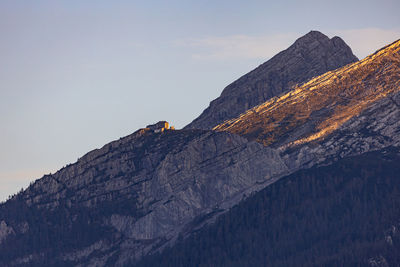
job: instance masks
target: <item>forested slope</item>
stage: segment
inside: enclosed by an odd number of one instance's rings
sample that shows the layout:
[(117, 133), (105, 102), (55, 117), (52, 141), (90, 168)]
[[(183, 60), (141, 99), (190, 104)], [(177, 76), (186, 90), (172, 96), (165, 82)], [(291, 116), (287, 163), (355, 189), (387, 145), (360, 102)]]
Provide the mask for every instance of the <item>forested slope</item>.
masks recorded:
[(207, 227), (186, 240), (182, 240), (173, 247), (166, 250), (160, 255), (152, 255), (136, 266), (150, 266), (369, 266), (398, 266), (399, 261), (400, 237), (398, 230), (400, 219), (400, 159), (399, 148), (383, 150), (345, 159), (331, 165), (302, 170), (284, 178), (252, 196), (220, 217), (215, 224)]

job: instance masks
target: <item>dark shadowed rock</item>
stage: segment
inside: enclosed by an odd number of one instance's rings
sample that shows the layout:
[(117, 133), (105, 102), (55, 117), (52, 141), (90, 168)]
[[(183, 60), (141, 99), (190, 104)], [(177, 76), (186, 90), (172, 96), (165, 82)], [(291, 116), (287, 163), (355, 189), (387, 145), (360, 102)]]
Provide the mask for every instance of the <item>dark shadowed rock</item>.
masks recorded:
[(209, 107), (197, 118), (184, 128), (210, 129), (218, 124), (228, 119), (230, 119), (251, 108), (262, 103), (271, 98), (281, 94), (290, 90), (293, 85), (303, 83), (313, 77), (338, 68), (359, 60), (353, 54), (349, 46), (339, 37), (334, 37), (330, 39), (323, 34), (317, 31), (312, 31), (300, 38), (291, 46), (278, 54), (252, 71), (245, 75), (226, 87), (222, 92), (221, 96), (211, 102)]
[(166, 130), (159, 132), (144, 128), (131, 135), (108, 144), (87, 154), (76, 162), (51, 175), (47, 175), (38, 180), (23, 192), (0, 206), (0, 266), (123, 266), (129, 261), (133, 261), (173, 243), (178, 237), (187, 235), (227, 210), (246, 196), (274, 181), (275, 177), (287, 174), (287, 167), (276, 151), (233, 134), (199, 130)]

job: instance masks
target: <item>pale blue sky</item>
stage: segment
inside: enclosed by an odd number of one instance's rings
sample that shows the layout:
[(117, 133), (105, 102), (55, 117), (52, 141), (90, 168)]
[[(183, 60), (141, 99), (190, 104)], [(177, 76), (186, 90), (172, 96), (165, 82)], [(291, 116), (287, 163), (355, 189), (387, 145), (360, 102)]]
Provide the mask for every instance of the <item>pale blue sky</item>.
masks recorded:
[(35, 1), (1, 0), (0, 5), (0, 149), (0, 201), (45, 173), (53, 172), (89, 151), (156, 121), (167, 120), (179, 128), (185, 125), (198, 116), (211, 100), (217, 97), (225, 86), (287, 47), (299, 37), (312, 30), (318, 30), (330, 36), (339, 35), (352, 47), (355, 54), (361, 58), (390, 42), (400, 38), (399, 1), (176, 1)]

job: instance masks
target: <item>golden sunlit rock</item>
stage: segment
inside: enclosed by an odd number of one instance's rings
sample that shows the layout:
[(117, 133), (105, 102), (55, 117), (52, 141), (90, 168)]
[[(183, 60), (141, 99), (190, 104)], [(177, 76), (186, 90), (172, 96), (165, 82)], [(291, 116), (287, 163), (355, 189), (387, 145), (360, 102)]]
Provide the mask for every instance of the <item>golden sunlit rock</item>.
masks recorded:
[(326, 73), (313, 79), (289, 92), (279, 97), (274, 98), (244, 113), (237, 118), (227, 121), (215, 127), (214, 130), (231, 132), (267, 145), (279, 146), (283, 145), (288, 146), (306, 143), (325, 137), (337, 129), (347, 121), (359, 114), (372, 104), (400, 90), (400, 39), (360, 61)]

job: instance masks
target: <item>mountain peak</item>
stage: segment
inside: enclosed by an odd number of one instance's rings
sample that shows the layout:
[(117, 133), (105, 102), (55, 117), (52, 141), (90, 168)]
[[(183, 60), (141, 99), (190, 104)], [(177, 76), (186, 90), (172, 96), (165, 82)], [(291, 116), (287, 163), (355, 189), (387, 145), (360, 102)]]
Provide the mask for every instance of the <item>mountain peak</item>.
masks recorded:
[(315, 30), (311, 30), (311, 31), (301, 37), (296, 40), (296, 42), (304, 42), (311, 39), (318, 40), (329, 40), (329, 37), (324, 34), (320, 32)]
[(353, 54), (349, 46), (347, 46), (343, 40), (338, 37), (330, 39), (325, 35), (317, 31), (311, 31), (297, 40), (289, 48), (279, 53), (275, 56), (252, 71), (243, 76), (226, 87), (221, 94), (221, 96), (211, 102), (209, 107), (197, 118), (184, 128), (189, 128), (210, 129), (224, 121), (233, 118), (251, 108), (260, 104), (273, 97), (289, 91), (296, 84), (302, 84), (312, 78), (328, 71), (333, 70), (359, 60)]
[(288, 146), (299, 145), (323, 139), (344, 125), (381, 101), (388, 99), (392, 101), (391, 96), (400, 92), (399, 84), (400, 40), (381, 49), (364, 59), (333, 71), (328, 72), (312, 79), (306, 83), (285, 94), (270, 100), (242, 114), (238, 118), (226, 121), (213, 129), (220, 131), (228, 131), (268, 145), (288, 147)]
[[(346, 61), (346, 59), (350, 59), (353, 62), (358, 61), (357, 57), (353, 55), (351, 48), (344, 42), (344, 40), (337, 36), (330, 38), (324, 34), (318, 31), (310, 31), (310, 32), (299, 38), (295, 42), (288, 50), (291, 49), (293, 54), (294, 50), (295, 51), (300, 49), (302, 53), (309, 53), (309, 51), (316, 50), (316, 56), (327, 54), (331, 57), (326, 63), (331, 65), (327, 67), (327, 71), (332, 69), (338, 68), (337, 61)], [(339, 58), (332, 58), (337, 57)]]
[(358, 60), (352, 53), (350, 47), (345, 43), (343, 39), (337, 36), (330, 38), (324, 34), (318, 31), (313, 30), (303, 36), (299, 38), (295, 41), (294, 46), (302, 46), (306, 48), (304, 49), (309, 49), (316, 46), (321, 45), (321, 51), (328, 51), (333, 48), (335, 50), (341, 53), (346, 53), (349, 58), (353, 58), (356, 62)]

